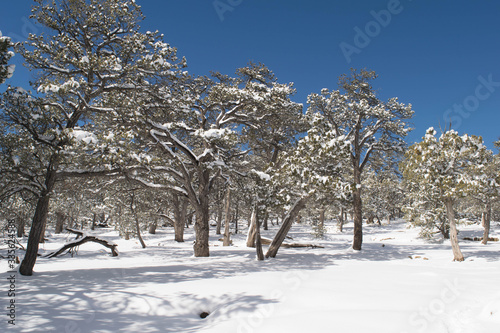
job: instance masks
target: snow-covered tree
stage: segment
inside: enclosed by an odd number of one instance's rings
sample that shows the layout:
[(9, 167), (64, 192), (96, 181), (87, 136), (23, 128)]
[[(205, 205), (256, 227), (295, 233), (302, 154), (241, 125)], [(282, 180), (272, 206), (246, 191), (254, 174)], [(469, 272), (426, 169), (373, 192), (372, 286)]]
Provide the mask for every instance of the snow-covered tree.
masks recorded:
[[(110, 154), (97, 142), (103, 131), (93, 133), (95, 126), (112, 126), (103, 119), (114, 120), (121, 114), (126, 117), (129, 111), (124, 103), (116, 104), (120, 97), (141, 90), (145, 90), (160, 77), (171, 77), (176, 75), (177, 69), (184, 66), (184, 62), (177, 59), (176, 50), (164, 42), (158, 32), (139, 33), (139, 23), (143, 18), (139, 6), (132, 0), (65, 0), (57, 1), (36, 0), (31, 17), (44, 27), (44, 34), (30, 35), (26, 43), (18, 47), (17, 51), (23, 56), (28, 67), (38, 74), (32, 86), (40, 93), (36, 99), (27, 93), (11, 90), (5, 95), (3, 109), (4, 126), (9, 134), (27, 140), (10, 155), (11, 159), (7, 173), (20, 175), (23, 182), (17, 181), (10, 191), (31, 191), (39, 197), (31, 228), (26, 255), (20, 267), (21, 274), (31, 276), (37, 255), (39, 239), (46, 222), (51, 194), (58, 178), (72, 174), (80, 175), (107, 171), (108, 167), (102, 164), (88, 164), (86, 157), (93, 157), (88, 153)], [(19, 158), (28, 159), (28, 163), (17, 163)], [(36, 167), (21, 173), (20, 168)], [(82, 161), (86, 163), (85, 168), (81, 168)]]
[(327, 122), (322, 114), (312, 114), (307, 118), (311, 126), (306, 135), (298, 141), (297, 147), (285, 153), (277, 165), (270, 181), (275, 190), (274, 196), (280, 200), (288, 212), (284, 219), (281, 227), (274, 239), (265, 257), (274, 257), (291, 227), (294, 220), (310, 199), (323, 200), (327, 197), (332, 201), (336, 199), (346, 200), (352, 191), (352, 183), (345, 176), (345, 167), (349, 160), (349, 142), (341, 135)]
[(376, 170), (371, 169), (366, 171), (364, 179), (364, 193), (363, 210), (367, 213), (369, 222), (373, 222), (376, 218), (378, 223), (381, 223), (381, 219), (387, 218), (388, 222), (394, 217), (399, 215), (403, 206), (404, 192), (402, 188), (400, 179), (394, 170)]
[(11, 41), (10, 37), (2, 35), (0, 30), (0, 84), (4, 83), (6, 79), (10, 78), (13, 74), (15, 67), (16, 66), (12, 65), (7, 64), (14, 54), (10, 49), (13, 45)]
[(389, 151), (402, 151), (405, 144), (403, 139), (410, 130), (407, 121), (412, 117), (413, 113), (411, 106), (398, 102), (398, 98), (392, 98), (385, 102), (380, 100), (376, 95), (370, 82), (377, 77), (376, 72), (364, 70), (358, 71), (352, 70), (350, 74), (341, 76), (339, 80), (339, 90), (333, 90), (323, 89), (320, 94), (311, 94), (308, 98), (309, 107), (307, 112), (321, 114), (336, 136), (343, 136), (350, 144), (350, 167), (353, 181), (352, 188), (352, 198), (354, 217), (354, 234), (353, 249), (361, 251), (362, 241), (362, 173), (375, 153), (382, 154)]
[(252, 64), (237, 71), (237, 77), (233, 78), (215, 73), (214, 78), (200, 77), (189, 77), (182, 81), (181, 87), (178, 91), (158, 90), (154, 99), (142, 109), (150, 116), (148, 122), (151, 127), (150, 134), (158, 149), (159, 163), (153, 170), (164, 173), (169, 176), (167, 187), (188, 198), (196, 213), (196, 241), (194, 247), (195, 256), (209, 256), (209, 240), (210, 195), (216, 180), (221, 176), (227, 176), (237, 172), (239, 160), (248, 153), (248, 139), (242, 133), (266, 127), (266, 122), (287, 107), (301, 109), (297, 104), (290, 101), (290, 96), (295, 92), (291, 84), (282, 84), (270, 79), (269, 70), (264, 66)]
[(481, 214), (484, 231), (482, 243), (487, 244), (489, 236), (491, 216), (492, 216), (492, 208), (494, 203), (500, 201), (500, 154), (495, 155), (489, 150), (484, 150), (482, 158), (485, 162), (483, 165), (477, 165), (471, 168), (475, 178), (474, 191), (469, 195), (479, 203)]
[(482, 142), (482, 138), (468, 135), (459, 136), (456, 131), (450, 130), (441, 135), (439, 139), (435, 137), (436, 131), (430, 127), (421, 141), (411, 146), (405, 155), (405, 160), (401, 163), (401, 167), (405, 181), (408, 185), (408, 194), (410, 198), (410, 206), (414, 207), (413, 212), (418, 215), (414, 217), (423, 220), (427, 219), (430, 214), (435, 214), (437, 218), (442, 219), (445, 211), (450, 230), (450, 238), (455, 261), (463, 261), (464, 259), (459, 246), (457, 232), (454, 207), (457, 201), (467, 195), (475, 192), (480, 185), (478, 181), (483, 177), (478, 174), (479, 170), (484, 169), (486, 149)]

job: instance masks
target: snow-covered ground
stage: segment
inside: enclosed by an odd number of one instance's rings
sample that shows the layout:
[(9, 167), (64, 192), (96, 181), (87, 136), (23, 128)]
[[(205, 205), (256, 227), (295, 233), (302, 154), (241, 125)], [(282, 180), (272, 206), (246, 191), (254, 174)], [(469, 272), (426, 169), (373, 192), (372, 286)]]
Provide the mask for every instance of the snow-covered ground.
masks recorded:
[[(93, 243), (83, 244), (75, 257), (39, 258), (32, 277), (16, 276), (16, 326), (7, 325), (8, 316), (4, 315), (0, 326), (14, 332), (215, 332), (219, 333), (278, 332), (400, 332), (475, 332), (488, 333), (500, 332), (500, 242), (490, 242), (486, 247), (478, 242), (459, 241), (466, 258), (465, 262), (454, 262), (449, 242), (430, 242), (419, 239), (417, 229), (407, 229), (403, 221), (386, 225), (364, 225), (364, 243), (362, 252), (351, 251), (352, 224), (347, 224), (343, 233), (339, 233), (333, 223), (328, 225), (328, 231), (323, 238), (315, 238), (310, 226), (295, 224), (289, 234), (295, 242), (315, 243), (325, 248), (281, 248), (276, 258), (260, 262), (255, 259), (255, 250), (244, 247), (245, 235), (236, 235), (233, 247), (224, 247), (213, 234), (211, 245), (211, 258), (194, 258), (192, 251), (192, 228), (186, 230), (186, 243), (174, 243), (172, 228), (161, 228), (156, 235), (144, 235), (148, 248), (142, 249), (136, 240), (122, 241), (112, 229), (95, 230), (94, 234), (117, 243), (120, 256), (111, 257), (108, 249)], [(59, 248), (63, 243), (73, 239), (74, 235), (51, 235), (50, 241), (43, 246), (45, 252)], [(6, 309), (9, 272), (4, 260), (1, 268), (2, 308)], [(460, 236), (482, 236), (481, 226), (461, 226)], [(500, 224), (493, 222), (491, 236), (500, 237)], [(276, 230), (263, 231), (263, 237), (272, 238)], [(199, 317), (203, 311), (211, 314), (205, 320)]]

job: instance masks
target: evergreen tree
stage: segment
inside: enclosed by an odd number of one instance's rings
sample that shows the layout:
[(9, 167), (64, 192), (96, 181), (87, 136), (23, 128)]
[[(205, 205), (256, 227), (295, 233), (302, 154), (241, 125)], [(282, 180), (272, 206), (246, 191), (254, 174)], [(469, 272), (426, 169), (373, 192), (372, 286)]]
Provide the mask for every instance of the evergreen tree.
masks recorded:
[(410, 205), (418, 209), (413, 210), (419, 219), (424, 221), (428, 218), (429, 214), (433, 214), (442, 219), (445, 212), (449, 225), (451, 243), (455, 261), (461, 261), (465, 260), (459, 248), (454, 209), (457, 201), (466, 195), (475, 192), (479, 185), (477, 180), (483, 177), (476, 172), (484, 167), (486, 150), (482, 142), (482, 138), (468, 135), (459, 136), (457, 132), (452, 130), (445, 132), (438, 140), (435, 136), (436, 132), (433, 128), (429, 128), (421, 142), (411, 146), (405, 155), (405, 160), (401, 163), (401, 167), (405, 181), (408, 185), (408, 194), (411, 199)]
[[(34, 98), (26, 92), (12, 89), (6, 93), (4, 100), (3, 126), (11, 138), (17, 135), (25, 141), (23, 147), (11, 147), (10, 163), (2, 166), (6, 173), (21, 175), (22, 187), (18, 181), (6, 191), (30, 191), (37, 195), (38, 199), (29, 237), (27, 251), (19, 272), (24, 275), (31, 275), (36, 261), (40, 237), (46, 224), (50, 198), (57, 180), (65, 176), (109, 172), (109, 164), (90, 164), (86, 161), (95, 153), (110, 154), (106, 147), (106, 139), (99, 144), (98, 139), (103, 132), (98, 126), (112, 127), (112, 120), (130, 115), (129, 105), (122, 103), (118, 107), (116, 101), (139, 90), (145, 90), (160, 77), (171, 77), (176, 75), (177, 69), (184, 66), (184, 62), (177, 59), (175, 49), (162, 41), (162, 36), (157, 32), (139, 33), (139, 23), (143, 18), (139, 6), (132, 0), (68, 0), (54, 1), (36, 0), (32, 12), (32, 18), (45, 28), (46, 33), (38, 35), (31, 35), (26, 43), (18, 48), (18, 52), (23, 56), (28, 67), (38, 74), (33, 86), (42, 96)], [(15, 163), (25, 158), (27, 163)]]
[(350, 144), (350, 168), (352, 175), (352, 198), (354, 217), (354, 232), (353, 249), (361, 251), (362, 241), (362, 176), (363, 172), (375, 153), (381, 154), (393, 151), (402, 152), (405, 145), (403, 139), (410, 130), (407, 121), (414, 115), (411, 106), (398, 102), (398, 98), (392, 98), (385, 102), (381, 101), (376, 95), (371, 83), (377, 76), (375, 72), (364, 70), (358, 71), (352, 70), (350, 75), (344, 75), (339, 78), (339, 90), (330, 91), (324, 88), (320, 94), (311, 94), (308, 99), (309, 104), (308, 113), (317, 113), (323, 115), (325, 121), (329, 122), (335, 136), (343, 136)]
[(9, 50), (13, 45), (9, 36), (3, 36), (0, 30), (0, 84), (4, 83), (6, 79), (10, 78), (14, 71), (15, 65), (8, 65), (9, 60), (11, 59), (14, 54), (13, 52)]
[[(204, 77), (185, 77), (177, 90), (173, 91), (159, 86), (153, 97), (147, 95), (142, 111), (150, 128), (149, 133), (154, 147), (153, 172), (165, 174), (161, 184), (156, 184), (187, 198), (196, 212), (196, 221), (195, 225), (196, 239), (194, 251), (196, 257), (209, 256), (209, 233), (210, 199), (217, 179), (241, 173), (241, 158), (249, 153), (249, 135), (243, 134), (253, 131), (265, 131), (269, 120), (282, 112), (285, 107), (299, 111), (299, 105), (290, 101), (290, 97), (294, 92), (291, 84), (282, 84), (273, 79), (272, 72), (264, 66), (250, 63), (247, 67), (239, 69), (235, 79), (215, 72), (212, 78)], [(144, 177), (150, 177), (151, 172), (145, 170)]]

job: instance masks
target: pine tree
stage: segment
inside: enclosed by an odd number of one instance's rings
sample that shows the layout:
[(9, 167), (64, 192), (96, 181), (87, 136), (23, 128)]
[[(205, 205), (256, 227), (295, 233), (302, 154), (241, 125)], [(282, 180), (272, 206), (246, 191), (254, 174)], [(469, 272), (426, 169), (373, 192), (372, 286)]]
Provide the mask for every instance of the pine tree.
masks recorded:
[(6, 79), (10, 78), (13, 74), (15, 66), (13, 65), (8, 65), (9, 60), (11, 59), (14, 54), (13, 52), (9, 50), (13, 45), (9, 36), (3, 36), (0, 30), (0, 84), (4, 83)]
[[(116, 104), (121, 96), (131, 95), (138, 90), (145, 90), (160, 77), (175, 77), (177, 69), (185, 66), (184, 62), (177, 59), (175, 49), (162, 41), (162, 36), (157, 32), (140, 33), (138, 24), (143, 18), (139, 6), (132, 0), (70, 0), (54, 1), (36, 0), (32, 10), (32, 18), (47, 29), (44, 34), (30, 36), (27, 42), (17, 48), (30, 69), (37, 72), (37, 78), (32, 87), (40, 93), (36, 98), (24, 91), (11, 89), (5, 95), (3, 106), (5, 118), (4, 126), (12, 137), (17, 135), (25, 141), (24, 150), (11, 155), (11, 160), (7, 167), (7, 173), (19, 175), (24, 183), (20, 185), (18, 180), (7, 192), (30, 191), (37, 195), (38, 199), (29, 237), (27, 251), (19, 272), (24, 275), (32, 275), (36, 260), (40, 238), (46, 223), (50, 198), (56, 183), (62, 177), (72, 175), (79, 176), (109, 172), (111, 168), (105, 164), (89, 164), (87, 158), (94, 157), (88, 153), (104, 155), (111, 153), (106, 147), (106, 140), (98, 142), (103, 132), (99, 126), (112, 127), (112, 122), (119, 118), (127, 118), (131, 111), (126, 103)], [(26, 163), (15, 163), (20, 158), (27, 159)]]
[(358, 71), (352, 70), (350, 75), (344, 75), (339, 78), (339, 90), (330, 91), (324, 88), (320, 94), (311, 94), (308, 99), (309, 104), (308, 113), (320, 113), (335, 132), (336, 136), (343, 136), (350, 144), (350, 167), (352, 175), (352, 199), (354, 215), (354, 232), (353, 249), (361, 251), (362, 241), (362, 175), (365, 168), (370, 161), (373, 154), (393, 151), (402, 152), (405, 145), (403, 139), (410, 130), (407, 121), (412, 117), (413, 113), (411, 106), (398, 102), (398, 98), (392, 98), (385, 102), (378, 99), (370, 82), (377, 77), (376, 72), (364, 70)]
[[(147, 116), (155, 155), (153, 172), (164, 173), (162, 186), (182, 196), (187, 197), (196, 214), (195, 232), (196, 240), (194, 247), (195, 256), (200, 257), (209, 256), (209, 236), (210, 198), (219, 177), (229, 177), (242, 172), (240, 163), (248, 151), (250, 136), (244, 134), (253, 131), (263, 131), (267, 128), (269, 119), (274, 118), (287, 106), (297, 111), (298, 105), (289, 100), (294, 91), (291, 84), (282, 84), (270, 78), (274, 78), (271, 71), (264, 66), (250, 63), (247, 67), (238, 69), (235, 79), (215, 72), (212, 78), (185, 76), (177, 90), (173, 91), (159, 86), (154, 98), (146, 96), (149, 101), (141, 111)], [(148, 172), (143, 175), (149, 177)]]

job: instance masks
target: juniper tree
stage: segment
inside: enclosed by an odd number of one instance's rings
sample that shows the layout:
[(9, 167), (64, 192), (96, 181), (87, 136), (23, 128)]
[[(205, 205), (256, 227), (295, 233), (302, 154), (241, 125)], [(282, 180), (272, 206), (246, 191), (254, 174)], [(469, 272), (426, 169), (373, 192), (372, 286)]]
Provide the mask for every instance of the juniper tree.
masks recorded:
[(445, 211), (450, 230), (450, 238), (455, 261), (463, 261), (464, 257), (459, 248), (454, 208), (457, 201), (466, 195), (475, 192), (480, 185), (478, 181), (482, 176), (478, 175), (478, 171), (484, 168), (486, 149), (482, 142), (482, 138), (468, 135), (459, 136), (456, 131), (451, 130), (442, 134), (439, 139), (435, 137), (436, 132), (433, 128), (429, 128), (421, 142), (412, 145), (405, 154), (405, 159), (401, 164), (401, 168), (405, 181), (409, 185), (408, 196), (412, 199), (409, 204), (414, 207), (418, 218), (425, 220), (430, 211), (442, 215)]
[(488, 241), (490, 228), (490, 224), (492, 213), (492, 208), (495, 202), (500, 201), (500, 154), (495, 155), (489, 150), (484, 150), (481, 157), (485, 162), (484, 164), (476, 165), (471, 170), (475, 179), (474, 189), (469, 196), (479, 203), (479, 209), (482, 213), (482, 225), (484, 228), (483, 238), (482, 243), (486, 245)]

